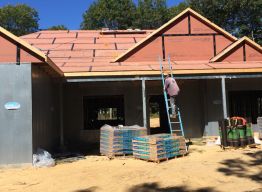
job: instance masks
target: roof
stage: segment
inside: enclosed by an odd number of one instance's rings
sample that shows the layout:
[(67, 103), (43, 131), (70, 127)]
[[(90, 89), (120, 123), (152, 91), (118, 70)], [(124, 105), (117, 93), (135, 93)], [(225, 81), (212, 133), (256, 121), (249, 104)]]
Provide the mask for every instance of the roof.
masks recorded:
[(136, 49), (140, 46), (145, 42), (151, 39), (157, 34), (178, 20), (185, 15), (189, 14), (189, 13), (193, 15), (199, 19), (203, 21), (208, 25), (209, 25), (215, 29), (223, 34), (230, 39), (235, 41), (238, 39), (229, 33), (215, 24), (210, 21), (190, 8), (187, 8), (182, 12), (156, 30), (152, 33), (146, 38), (141, 41), (132, 47), (131, 47), (125, 52), (117, 57), (114, 61), (117, 62), (121, 60), (121, 59), (132, 51)]
[(150, 34), (153, 30), (145, 30), (145, 33), (137, 33), (137, 31), (133, 33), (127, 33), (119, 30), (112, 34), (105, 34), (101, 33), (101, 30), (63, 30), (59, 31), (41, 31), (20, 37), (28, 42), (32, 46), (36, 47), (41, 52), (45, 54), (65, 73), (75, 71), (73, 72), (86, 71), (92, 71), (96, 68), (103, 67), (118, 66), (118, 64), (112, 64), (111, 61), (120, 54), (126, 51), (127, 49), (143, 39)]
[(262, 49), (260, 45), (253, 41), (248, 38), (248, 37), (245, 36), (243, 37), (232, 44), (225, 49), (210, 60), (210, 62), (214, 62), (218, 61), (222, 58), (228, 54), (232, 51), (238, 46), (243, 43), (247, 43), (256, 49), (261, 53), (262, 53)]
[[(119, 62), (118, 61), (132, 50), (148, 41), (178, 19), (190, 13), (196, 17), (202, 22), (214, 31), (223, 34), (216, 39), (217, 45), (218, 54), (214, 57), (213, 51), (208, 47), (201, 47), (207, 43), (215, 49), (213, 45), (214, 39), (210, 36), (199, 43), (198, 50), (208, 50), (213, 55), (203, 58), (207, 60), (195, 59), (191, 57), (187, 57), (191, 60), (180, 60), (172, 63), (175, 74), (207, 74), (240, 73), (262, 73), (262, 61), (260, 60), (243, 62), (242, 60), (222, 62), (216, 62), (216, 59), (225, 54), (243, 41), (247, 42), (261, 51), (261, 47), (246, 37), (239, 40), (191, 9), (189, 8), (155, 31), (151, 30), (136, 31), (124, 30), (111, 31), (91, 30), (74, 30), (48, 31), (41, 31), (20, 37), (27, 42), (27, 46), (34, 47), (35, 51), (40, 52), (45, 55), (46, 61), (59, 69), (66, 77), (91, 76), (102, 76), (159, 75), (160, 73), (158, 61), (148, 61), (150, 60), (140, 61), (136, 60)], [(154, 44), (153, 48), (149, 48), (149, 54), (154, 54), (153, 49), (155, 45), (163, 47), (159, 44)], [(188, 37), (195, 37), (188, 42), (199, 40), (195, 36), (185, 36)], [(188, 54), (188, 50), (182, 50), (184, 54)], [(226, 38), (228, 41), (222, 41), (221, 38)], [(174, 51), (174, 47), (168, 47)], [(169, 43), (172, 45), (173, 41)], [(209, 61), (212, 59), (213, 63)]]
[(44, 53), (35, 47), (31, 45), (26, 41), (21, 38), (18, 37), (8, 31), (2, 27), (0, 25), (0, 33), (9, 39), (10, 39), (21, 46), (27, 49), (36, 55), (40, 57), (43, 61), (47, 63), (56, 71), (61, 75), (63, 74), (61, 70), (58, 69), (56, 65), (52, 62), (50, 60)]

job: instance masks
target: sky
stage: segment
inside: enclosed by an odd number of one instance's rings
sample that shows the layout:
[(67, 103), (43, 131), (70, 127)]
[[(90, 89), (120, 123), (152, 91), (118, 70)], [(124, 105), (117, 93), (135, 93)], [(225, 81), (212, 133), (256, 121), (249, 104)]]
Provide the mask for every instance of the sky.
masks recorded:
[[(78, 29), (80, 28), (80, 24), (82, 21), (82, 16), (89, 6), (93, 1), (94, 0), (0, 0), (0, 7), (10, 4), (13, 5), (20, 3), (23, 3), (28, 5), (34, 8), (38, 11), (40, 20), (39, 23), (39, 28), (42, 29), (46, 29), (50, 27), (51, 26), (64, 24), (67, 28), (72, 29)], [(167, 0), (167, 2), (168, 6), (172, 6), (177, 4), (183, 0)]]

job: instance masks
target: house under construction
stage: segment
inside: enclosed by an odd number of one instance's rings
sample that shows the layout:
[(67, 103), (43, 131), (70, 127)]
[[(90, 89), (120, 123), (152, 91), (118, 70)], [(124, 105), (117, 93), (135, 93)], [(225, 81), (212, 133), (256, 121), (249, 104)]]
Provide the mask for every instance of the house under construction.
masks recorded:
[[(32, 153), (40, 147), (54, 152), (60, 146), (65, 146), (72, 149), (90, 146), (94, 143), (99, 142), (99, 129), (103, 124), (116, 125), (132, 125), (136, 124), (148, 128), (148, 133), (162, 133), (169, 132), (165, 108), (160, 74), (159, 57), (166, 65), (169, 57), (173, 67), (173, 72), (181, 90), (177, 100), (182, 116), (186, 137), (198, 137), (218, 134), (218, 121), (223, 118), (235, 115), (246, 117), (255, 124), (257, 117), (262, 115), (262, 47), (246, 37), (238, 39), (194, 11), (188, 8), (158, 29), (154, 30), (97, 30), (41, 31), (20, 37), (15, 36), (4, 29), (0, 27), (0, 160), (0, 164), (32, 163)], [(12, 101), (14, 106), (8, 106)]]

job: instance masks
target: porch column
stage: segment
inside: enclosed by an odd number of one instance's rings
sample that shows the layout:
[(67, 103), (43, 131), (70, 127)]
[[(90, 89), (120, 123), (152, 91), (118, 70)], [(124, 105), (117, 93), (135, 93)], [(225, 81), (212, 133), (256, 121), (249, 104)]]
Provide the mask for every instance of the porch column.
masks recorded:
[(223, 111), (223, 116), (225, 120), (228, 116), (227, 112), (227, 108), (226, 93), (226, 88), (225, 81), (225, 77), (222, 77), (221, 80), (222, 96)]
[(142, 79), (142, 101), (143, 105), (142, 103), (143, 111), (143, 126), (147, 128), (147, 121), (146, 106), (146, 92), (145, 79)]

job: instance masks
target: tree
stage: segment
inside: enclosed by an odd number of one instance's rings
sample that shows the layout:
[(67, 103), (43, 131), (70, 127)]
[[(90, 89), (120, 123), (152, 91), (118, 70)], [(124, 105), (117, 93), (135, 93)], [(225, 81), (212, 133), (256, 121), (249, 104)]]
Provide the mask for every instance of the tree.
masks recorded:
[(99, 29), (103, 27), (106, 27), (112, 29), (125, 29), (130, 28), (132, 27), (132, 23), (135, 18), (135, 9), (136, 11), (135, 5), (132, 0), (97, 0), (92, 3), (89, 8), (83, 15), (83, 21), (81, 24), (81, 29)]
[(159, 27), (168, 21), (169, 19), (168, 8), (167, 10), (166, 0), (138, 0), (138, 4), (136, 14), (136, 21), (134, 22), (134, 26), (135, 26), (142, 29), (154, 29)]
[(1, 8), (0, 9), (0, 26), (4, 27), (6, 29), (16, 35), (19, 36), (34, 32), (38, 30), (38, 20), (39, 22), (38, 12), (34, 9), (25, 4), (19, 4), (15, 5), (8, 5)]
[(261, 30), (262, 28), (262, 17), (261, 13), (262, 7), (262, 0), (251, 0), (253, 1), (247, 0), (186, 0), (185, 4), (190, 7), (191, 7), (198, 12), (210, 20), (223, 28), (237, 37), (248, 36), (256, 41), (261, 44), (262, 42)]
[(49, 27), (48, 30), (68, 30), (68, 28), (66, 26), (62, 25), (57, 25), (55, 26)]
[(184, 2), (179, 3), (177, 6), (170, 7), (168, 10), (169, 19), (172, 19), (173, 18), (187, 8), (188, 8), (188, 4)]

